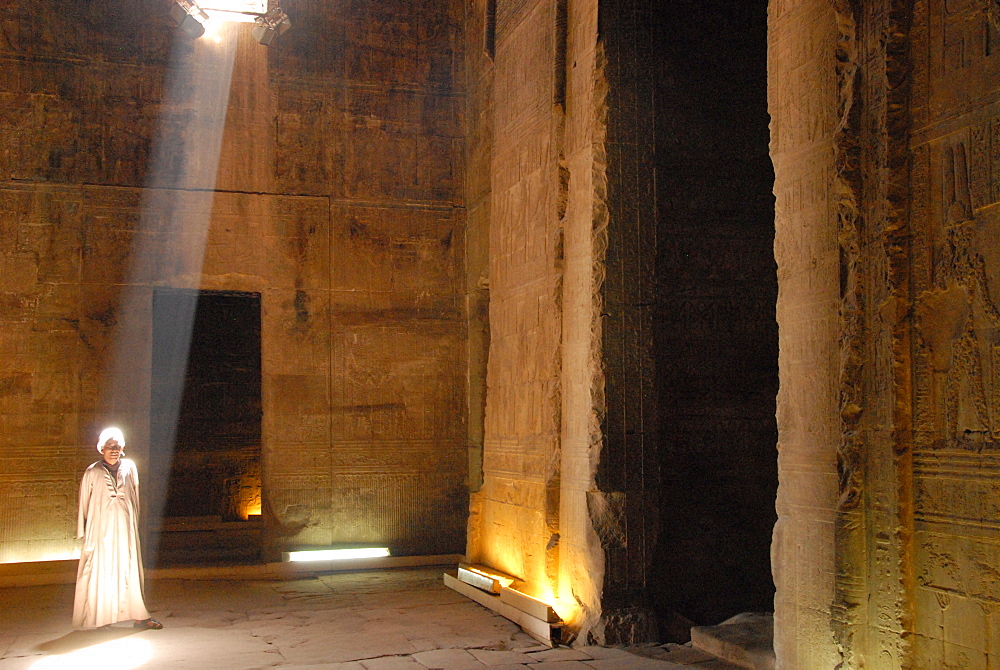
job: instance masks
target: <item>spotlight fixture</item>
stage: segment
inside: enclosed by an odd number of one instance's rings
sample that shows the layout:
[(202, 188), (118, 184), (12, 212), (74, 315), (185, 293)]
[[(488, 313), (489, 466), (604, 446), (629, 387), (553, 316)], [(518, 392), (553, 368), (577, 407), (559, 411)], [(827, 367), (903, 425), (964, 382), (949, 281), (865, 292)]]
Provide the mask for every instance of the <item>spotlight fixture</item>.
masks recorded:
[(252, 34), (259, 44), (267, 46), (277, 35), (281, 35), (291, 27), (291, 23), (287, 15), (279, 6), (275, 5), (268, 10), (266, 14), (259, 16), (255, 19), (255, 25), (252, 30)]
[(185, 34), (194, 39), (201, 37), (205, 32), (205, 28), (204, 24), (208, 21), (209, 17), (198, 5), (190, 0), (174, 0), (170, 12), (170, 18)]
[(267, 46), (277, 36), (283, 34), (291, 25), (290, 19), (275, 0), (270, 3), (266, 0), (172, 0), (170, 15), (171, 20), (189, 36), (196, 39), (206, 33), (206, 25), (210, 20), (212, 24), (227, 22), (251, 22), (255, 24), (251, 32), (258, 43)]

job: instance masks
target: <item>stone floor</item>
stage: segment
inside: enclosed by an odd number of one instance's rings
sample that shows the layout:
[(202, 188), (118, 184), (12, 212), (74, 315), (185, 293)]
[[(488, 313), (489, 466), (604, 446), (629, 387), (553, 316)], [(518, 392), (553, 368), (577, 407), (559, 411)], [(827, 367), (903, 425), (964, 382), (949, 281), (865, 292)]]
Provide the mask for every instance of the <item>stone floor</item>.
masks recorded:
[(442, 585), (440, 568), (329, 574), (289, 581), (218, 581), (166, 579), (147, 582), (148, 606), (164, 625), (164, 630), (135, 632), (129, 624), (96, 631), (71, 631), (72, 585), (0, 588), (0, 670), (39, 670), (100, 668), (104, 670), (158, 669), (227, 670), (259, 668), (370, 670), (423, 670), (429, 668), (453, 670), (529, 668), (535, 670), (641, 670), (689, 668), (720, 670), (734, 667), (688, 647), (667, 646), (626, 649), (591, 647), (546, 649), (510, 622)]

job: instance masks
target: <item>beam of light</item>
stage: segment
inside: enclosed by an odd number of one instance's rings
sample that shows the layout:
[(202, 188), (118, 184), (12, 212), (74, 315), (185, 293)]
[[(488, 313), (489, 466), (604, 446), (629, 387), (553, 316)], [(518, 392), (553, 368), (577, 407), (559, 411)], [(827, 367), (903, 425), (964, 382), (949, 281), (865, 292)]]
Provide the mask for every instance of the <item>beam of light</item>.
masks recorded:
[(140, 638), (131, 637), (113, 640), (60, 655), (47, 656), (30, 665), (30, 670), (132, 670), (140, 667), (152, 658), (153, 650), (150, 641)]
[(242, 23), (253, 23), (258, 13), (247, 13), (240, 11), (234, 11), (209, 8), (204, 8), (210, 19), (206, 24), (206, 29), (209, 29), (209, 25), (215, 23), (233, 22)]
[(223, 30), (223, 25), (217, 20), (212, 20), (204, 23), (205, 32), (202, 37), (205, 39), (209, 40), (216, 44), (220, 44), (223, 38), (222, 34)]
[[(228, 24), (221, 28), (221, 41), (195, 40), (176, 30), (158, 118), (158, 132), (153, 143), (136, 229), (131, 231), (131, 251), (113, 334), (110, 379), (104, 384), (111, 416), (103, 417), (121, 424), (130, 447), (125, 455), (139, 459), (146, 507), (143, 512), (146, 528), (155, 529), (161, 525), (176, 438), (191, 335), (212, 208), (238, 36), (236, 25)], [(156, 333), (152, 333), (153, 309), (158, 291), (183, 290), (175, 300), (164, 300), (166, 313), (158, 315)], [(145, 556), (155, 558), (157, 533), (146, 539)], [(157, 341), (156, 368), (150, 376), (152, 339)]]
[(300, 551), (288, 552), (288, 556), (287, 560), (291, 562), (322, 561), (356, 559), (386, 557), (390, 555), (388, 548), (354, 548), (352, 549), (339, 549), (317, 550)]

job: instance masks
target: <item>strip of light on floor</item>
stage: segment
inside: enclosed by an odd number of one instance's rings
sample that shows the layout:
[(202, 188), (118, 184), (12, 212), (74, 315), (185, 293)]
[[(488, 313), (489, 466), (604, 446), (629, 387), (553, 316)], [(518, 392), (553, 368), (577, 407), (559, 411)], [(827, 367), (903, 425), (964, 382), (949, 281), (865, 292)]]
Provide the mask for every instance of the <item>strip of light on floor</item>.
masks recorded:
[(371, 548), (331, 549), (298, 551), (288, 552), (288, 561), (294, 562), (339, 560), (373, 558), (386, 557), (390, 555), (388, 548)]

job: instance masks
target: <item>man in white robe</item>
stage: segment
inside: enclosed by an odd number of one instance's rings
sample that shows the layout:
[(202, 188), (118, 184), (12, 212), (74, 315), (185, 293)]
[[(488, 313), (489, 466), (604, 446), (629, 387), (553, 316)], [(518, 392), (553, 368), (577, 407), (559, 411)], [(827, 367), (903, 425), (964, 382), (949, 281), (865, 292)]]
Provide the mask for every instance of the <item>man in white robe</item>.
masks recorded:
[(137, 629), (160, 629), (163, 625), (150, 617), (143, 598), (143, 572), (139, 535), (139, 486), (137, 470), (133, 461), (123, 458), (124, 437), (119, 429), (109, 428), (102, 433), (97, 446), (103, 458), (88, 467), (83, 476), (80, 491), (77, 537), (83, 539), (75, 592), (73, 627), (79, 629), (97, 628), (132, 619)]

